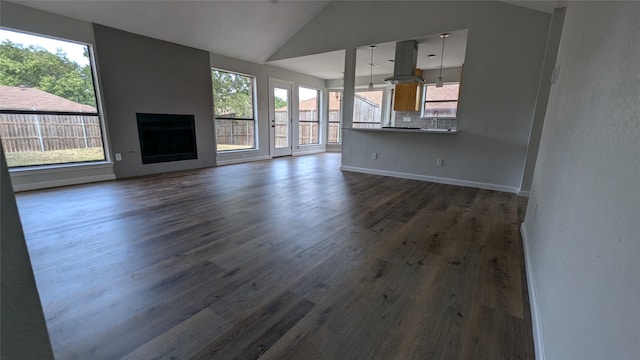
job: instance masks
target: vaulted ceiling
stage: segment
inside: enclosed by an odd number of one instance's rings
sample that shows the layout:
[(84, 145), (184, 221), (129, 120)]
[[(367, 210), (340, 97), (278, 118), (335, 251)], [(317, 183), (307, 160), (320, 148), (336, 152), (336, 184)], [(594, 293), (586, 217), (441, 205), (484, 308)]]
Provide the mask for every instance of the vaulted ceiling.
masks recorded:
[[(209, 51), (215, 53), (262, 64), (323, 9), (330, 1), (300, 0), (285, 1), (275, 0), (265, 0), (249, 1), (241, 0), (219, 1), (215, 0), (203, 1), (177, 0), (171, 1), (137, 0), (132, 1), (90, 0), (73, 1), (65, 0), (11, 0), (15, 3), (147, 36)], [(274, 65), (326, 79), (341, 77), (343, 52), (338, 51), (333, 53), (313, 55), (295, 59), (275, 62)], [(550, 13), (559, 1), (516, 1), (506, 2)], [(388, 46), (383, 43), (378, 52), (381, 59), (390, 57)], [(388, 72), (386, 64), (375, 71), (381, 73)], [(464, 47), (461, 54), (464, 58)], [(452, 60), (452, 64), (460, 61)]]

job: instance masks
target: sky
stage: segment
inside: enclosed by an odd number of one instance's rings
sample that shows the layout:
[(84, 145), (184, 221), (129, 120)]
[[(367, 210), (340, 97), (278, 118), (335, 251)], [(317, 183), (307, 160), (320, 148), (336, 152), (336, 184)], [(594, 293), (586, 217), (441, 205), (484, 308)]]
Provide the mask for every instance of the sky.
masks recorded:
[(67, 54), (68, 59), (79, 64), (79, 65), (84, 66), (89, 64), (89, 59), (84, 56), (84, 51), (85, 45), (38, 36), (2, 29), (0, 29), (0, 42), (7, 40), (27, 46), (32, 45), (38, 45), (50, 52), (55, 54), (57, 49), (59, 48)]

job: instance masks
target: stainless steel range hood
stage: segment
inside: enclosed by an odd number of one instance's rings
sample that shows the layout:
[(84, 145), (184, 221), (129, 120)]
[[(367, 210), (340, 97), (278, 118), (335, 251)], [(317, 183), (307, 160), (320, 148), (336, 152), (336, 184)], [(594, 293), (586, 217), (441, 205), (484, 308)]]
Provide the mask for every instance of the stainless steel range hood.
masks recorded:
[(408, 40), (402, 41), (396, 43), (394, 66), (394, 73), (392, 77), (384, 79), (384, 81), (392, 84), (405, 83), (416, 83), (414, 82), (424, 83), (423, 79), (415, 74), (417, 64), (418, 44), (416, 40)]

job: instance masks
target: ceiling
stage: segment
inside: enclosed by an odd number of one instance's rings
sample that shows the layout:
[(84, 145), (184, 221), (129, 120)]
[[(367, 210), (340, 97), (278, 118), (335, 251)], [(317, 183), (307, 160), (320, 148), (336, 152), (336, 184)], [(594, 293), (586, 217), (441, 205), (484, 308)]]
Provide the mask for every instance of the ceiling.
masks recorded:
[[(253, 0), (202, 1), (182, 0), (165, 1), (147, 0), (115, 1), (111, 0), (11, 0), (19, 4), (147, 36), (209, 51), (215, 53), (262, 64), (327, 5), (330, 1), (304, 0)], [(269, 64), (325, 79), (342, 78), (344, 63), (344, 51), (333, 52), (271, 62)], [(431, 53), (439, 55), (441, 50), (441, 39), (436, 34), (418, 39), (420, 44), (418, 67), (426, 69), (439, 67), (439, 56), (432, 59), (425, 57)], [(444, 67), (459, 66), (464, 60), (466, 32), (455, 31), (447, 41), (444, 62)], [(386, 61), (394, 58), (395, 43), (377, 44), (374, 54), (374, 76), (393, 73), (393, 64)], [(356, 76), (369, 76), (370, 53), (368, 46), (357, 50)], [(550, 13), (561, 1), (516, 1), (505, 2)]]
[[(344, 50), (270, 62), (269, 64), (306, 74), (325, 79), (342, 79), (344, 69)], [(442, 48), (442, 39), (438, 34), (413, 39), (419, 43), (417, 67), (421, 69), (436, 69), (440, 67)], [(451, 31), (445, 42), (445, 49), (443, 63), (443, 68), (463, 66), (466, 50), (467, 30)], [(374, 60), (373, 75), (387, 75), (393, 73), (394, 63), (389, 61), (395, 59), (395, 41), (377, 44), (370, 44), (377, 46), (374, 50)], [(371, 51), (368, 45), (357, 49), (356, 58), (356, 77), (370, 76)], [(436, 55), (429, 59), (429, 54)]]
[(220, 54), (257, 63), (263, 63), (293, 35), (324, 8), (329, 1), (280, 1), (276, 0), (240, 1), (200, 1), (180, 0), (168, 1), (140, 0), (134, 1), (92, 0), (71, 1), (67, 0), (11, 0), (15, 3), (151, 37), (201, 49)]

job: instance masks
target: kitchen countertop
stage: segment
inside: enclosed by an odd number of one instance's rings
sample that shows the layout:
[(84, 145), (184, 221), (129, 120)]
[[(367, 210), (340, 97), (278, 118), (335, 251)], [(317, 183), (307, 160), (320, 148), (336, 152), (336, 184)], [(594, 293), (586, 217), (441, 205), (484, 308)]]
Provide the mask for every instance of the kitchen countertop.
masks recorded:
[(347, 128), (345, 129), (359, 131), (382, 132), (391, 132), (414, 133), (418, 133), (441, 134), (455, 134), (460, 132), (455, 129), (439, 129), (417, 128), (411, 128), (405, 127), (407, 128), (397, 127), (387, 127), (383, 128)]

